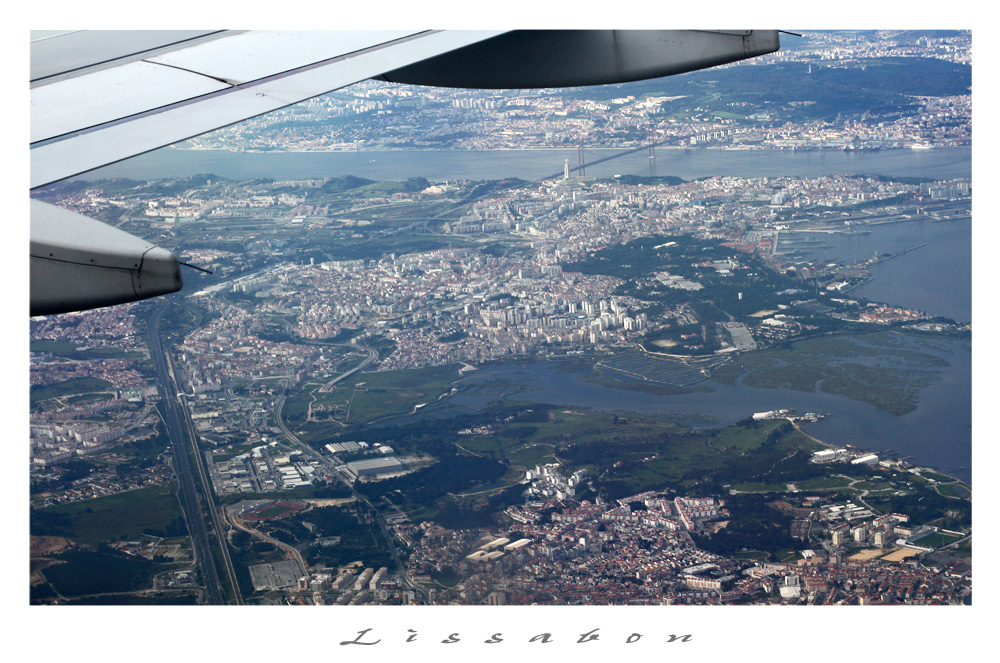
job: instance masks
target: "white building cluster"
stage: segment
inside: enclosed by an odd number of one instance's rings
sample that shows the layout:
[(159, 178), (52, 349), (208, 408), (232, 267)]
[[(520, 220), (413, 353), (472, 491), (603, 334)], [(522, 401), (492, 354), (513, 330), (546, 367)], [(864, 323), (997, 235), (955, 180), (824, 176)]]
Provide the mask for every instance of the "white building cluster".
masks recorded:
[(73, 424), (34, 424), (30, 427), (32, 460), (35, 465), (46, 466), (60, 463), (78, 456), (84, 456), (103, 452), (110, 448), (112, 442), (117, 440), (126, 434), (126, 427), (111, 428), (94, 423), (81, 422)]
[(566, 477), (558, 471), (559, 464), (538, 465), (526, 473), (526, 480), (531, 484), (525, 493), (529, 499), (535, 501), (553, 499), (560, 500), (569, 499), (575, 496), (577, 488), (581, 483), (586, 474), (585, 470), (577, 470), (570, 477)]
[(881, 463), (878, 455), (852, 448), (840, 448), (834, 447), (818, 451), (813, 453), (810, 462), (821, 464), (836, 462), (848, 462), (853, 465), (873, 465)]

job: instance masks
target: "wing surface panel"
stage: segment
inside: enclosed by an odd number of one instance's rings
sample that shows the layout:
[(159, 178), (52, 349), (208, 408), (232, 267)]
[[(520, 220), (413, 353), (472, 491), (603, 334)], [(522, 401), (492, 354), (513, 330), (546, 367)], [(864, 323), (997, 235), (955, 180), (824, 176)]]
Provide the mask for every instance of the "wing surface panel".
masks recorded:
[(180, 30), (150, 30), (146, 31), (112, 30), (85, 30), (81, 31), (62, 31), (50, 36), (42, 31), (32, 31), (30, 66), (30, 80), (34, 85), (53, 77), (62, 77), (97, 67), (130, 61), (169, 48), (180, 48), (196, 40), (232, 34), (232, 31)]
[[(232, 87), (231, 85), (211, 78), (175, 68), (137, 61), (81, 77), (71, 78), (31, 90), (32, 119), (31, 124), (31, 142), (35, 143), (75, 131), (106, 123)], [(64, 104), (67, 99), (74, 100), (72, 113), (67, 113)]]
[(236, 84), (245, 83), (352, 53), (375, 47), (418, 34), (421, 31), (407, 30), (389, 31), (328, 32), (320, 31), (282, 31), (248, 32), (147, 58), (147, 62), (167, 65), (199, 73)]
[[(46, 129), (41, 114), (36, 121), (42, 125), (37, 135), (57, 136), (50, 141), (32, 145), (31, 189), (63, 179), (305, 100), (400, 67), (496, 36), (505, 31), (411, 31), (363, 33), (240, 33), (151, 58), (147, 62), (164, 68), (183, 67), (191, 76), (222, 83), (224, 87), (199, 94), (191, 90), (148, 90), (160, 102), (125, 104), (114, 97), (89, 109), (87, 114), (69, 113), (70, 118), (51, 122)], [(35, 93), (44, 94), (45, 87), (77, 90), (99, 74), (111, 77), (133, 63), (32, 89), (34, 111)], [(56, 93), (45, 99), (45, 106), (73, 107), (73, 97)], [(148, 88), (130, 91), (129, 97), (139, 103)], [(252, 47), (252, 54), (244, 59), (247, 45)], [(205, 90), (205, 82), (190, 85)], [(93, 124), (94, 118), (101, 118), (101, 124)], [(162, 104), (173, 95), (174, 101)]]

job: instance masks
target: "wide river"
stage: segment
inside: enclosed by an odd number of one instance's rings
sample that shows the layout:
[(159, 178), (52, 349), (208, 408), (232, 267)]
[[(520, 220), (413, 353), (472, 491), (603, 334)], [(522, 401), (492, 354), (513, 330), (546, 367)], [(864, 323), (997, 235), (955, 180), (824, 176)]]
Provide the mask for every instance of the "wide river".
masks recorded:
[[(453, 407), (480, 407), (491, 390), (485, 385), (515, 382), (526, 388), (516, 398), (596, 409), (669, 413), (681, 416), (709, 415), (718, 426), (732, 423), (756, 411), (784, 408), (831, 413), (831, 418), (805, 428), (828, 443), (854, 444), (874, 450), (891, 449), (918, 462), (971, 481), (971, 343), (938, 339), (919, 348), (949, 362), (933, 383), (921, 390), (917, 410), (896, 418), (865, 404), (837, 395), (704, 383), (714, 391), (678, 396), (656, 396), (584, 382), (543, 362), (482, 369), (464, 379), (462, 393), (444, 402)], [(84, 179), (119, 177), (142, 179), (181, 177), (207, 172), (233, 179), (264, 177), (295, 179), (351, 175), (377, 180), (401, 180), (415, 176), (432, 180), (517, 178), (535, 180), (562, 172), (564, 159), (577, 166), (577, 150), (419, 151), (332, 153), (242, 153), (184, 150), (167, 148), (89, 173)], [(873, 281), (854, 294), (963, 321), (971, 321), (971, 222), (967, 221), (899, 223), (876, 228), (868, 235), (832, 235), (816, 253), (832, 260), (871, 256), (875, 252), (893, 252), (922, 244), (928, 246), (876, 266)], [(716, 175), (816, 177), (831, 174), (860, 174), (944, 179), (971, 178), (971, 148), (866, 151), (735, 151), (715, 149), (657, 149), (654, 169), (656, 175), (674, 175), (688, 180)], [(586, 176), (647, 175), (652, 171), (646, 150), (640, 151), (586, 168)], [(615, 154), (616, 150), (586, 150), (587, 161)]]
[[(232, 179), (263, 177), (298, 179), (351, 175), (377, 180), (403, 180), (415, 176), (438, 182), (459, 179), (484, 180), (512, 177), (534, 180), (562, 173), (565, 159), (574, 169), (578, 164), (577, 149), (494, 150), (483, 151), (283, 152), (240, 153), (221, 150), (186, 150), (165, 148), (90, 172), (79, 179), (118, 177), (145, 179), (183, 177), (201, 173), (211, 173)], [(655, 175), (680, 177), (687, 180), (718, 175), (815, 177), (832, 174), (860, 174), (954, 179), (971, 177), (971, 148), (948, 148), (922, 150), (838, 151), (661, 149), (656, 150)], [(650, 164), (645, 149), (603, 163), (586, 167), (587, 177), (608, 177), (617, 174), (650, 175)], [(614, 149), (585, 149), (585, 161), (593, 161), (621, 152)]]
[[(872, 257), (876, 253), (897, 254), (908, 249), (919, 248), (872, 266), (868, 283), (851, 291), (847, 296), (859, 296), (871, 300), (913, 309), (963, 322), (972, 322), (972, 285), (971, 276), (972, 254), (972, 220), (966, 219), (937, 222), (924, 220), (872, 226), (870, 234), (833, 234), (807, 233), (818, 244), (800, 254), (808, 260), (836, 260), (849, 263)], [(804, 234), (788, 233), (799, 238)]]

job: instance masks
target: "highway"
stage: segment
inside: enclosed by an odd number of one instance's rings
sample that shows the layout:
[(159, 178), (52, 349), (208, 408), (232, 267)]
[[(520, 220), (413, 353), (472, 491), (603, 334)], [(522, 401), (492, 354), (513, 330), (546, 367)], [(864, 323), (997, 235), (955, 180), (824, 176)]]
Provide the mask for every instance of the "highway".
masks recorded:
[(214, 491), (206, 464), (206, 460), (197, 445), (198, 436), (186, 400), (181, 401), (182, 418), (187, 429), (187, 440), (191, 441), (193, 454), (198, 473), (198, 479), (201, 484), (201, 492), (205, 499), (205, 508), (208, 512), (217, 541), (219, 541), (226, 573), (234, 590), (236, 604), (242, 605), (243, 601), (227, 544), (228, 539), (218, 506), (215, 502)]
[[(174, 466), (179, 486), (179, 498), (188, 528), (196, 561), (201, 571), (202, 581), (206, 591), (207, 602), (213, 605), (226, 605), (226, 597), (211, 550), (204, 514), (198, 498), (187, 448), (188, 427), (182, 422), (182, 413), (176, 399), (177, 390), (167, 366), (167, 359), (159, 334), (159, 325), (163, 314), (170, 304), (160, 304), (148, 321), (147, 328), (151, 354), (154, 360), (161, 405), (160, 409), (171, 444)], [(225, 539), (221, 538), (220, 545), (225, 546)]]
[(359, 350), (364, 350), (368, 352), (369, 356), (354, 368), (339, 375), (325, 384), (325, 389), (331, 389), (337, 383), (353, 374), (363, 370), (364, 368), (378, 359), (378, 354), (376, 350), (361, 346), (349, 346), (345, 344), (340, 344), (346, 347), (353, 347)]

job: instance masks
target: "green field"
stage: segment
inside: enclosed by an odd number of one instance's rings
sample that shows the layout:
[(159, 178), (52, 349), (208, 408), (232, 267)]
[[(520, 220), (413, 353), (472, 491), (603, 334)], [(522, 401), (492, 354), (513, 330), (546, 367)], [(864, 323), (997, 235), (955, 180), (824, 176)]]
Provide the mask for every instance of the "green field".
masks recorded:
[(784, 483), (801, 478), (800, 472), (816, 471), (808, 466), (806, 451), (819, 447), (792, 427), (787, 422), (773, 421), (734, 426), (717, 431), (693, 432), (660, 423), (658, 428), (621, 426), (603, 430), (603, 439), (577, 441), (559, 451), (559, 457), (591, 469), (593, 474), (602, 476), (601, 484), (611, 497), (668, 487), (686, 489), (711, 483), (720, 491), (723, 484), (736, 485), (752, 481), (762, 485), (780, 485), (784, 491)]
[(538, 465), (558, 462), (554, 445), (545, 442), (520, 445), (513, 449), (503, 448), (504, 440), (500, 439), (490, 440), (485, 438), (480, 444), (478, 440), (464, 440), (458, 443), (472, 451), (494, 452), (494, 456), (501, 455), (509, 459), (512, 465), (524, 467), (530, 469)]
[(31, 388), (30, 401), (33, 405), (49, 399), (66, 397), (71, 395), (105, 391), (112, 386), (110, 382), (99, 378), (88, 377), (69, 380), (48, 386)]
[(798, 482), (796, 482), (796, 486), (801, 490), (805, 491), (814, 490), (838, 490), (846, 488), (850, 485), (851, 479), (847, 477), (835, 476), (829, 477), (820, 477)]
[(867, 490), (873, 492), (891, 490), (895, 490), (887, 481), (871, 480), (867, 480), (865, 481), (861, 481), (853, 485), (851, 489), (862, 491)]
[(49, 352), (56, 355), (70, 356), (76, 359), (141, 359), (145, 357), (143, 352), (113, 348), (89, 348), (85, 350), (77, 350), (77, 344), (73, 343), (46, 341), (31, 341), (30, 350), (34, 352)]
[(152, 576), (157, 572), (163, 570), (163, 565), (154, 563), (142, 557), (124, 554), (107, 548), (102, 548), (96, 551), (73, 549), (63, 552), (58, 557), (60, 562), (46, 567), (43, 572), (46, 578), (58, 592), (64, 596), (75, 596), (132, 591), (150, 588), (152, 584)]
[(939, 532), (934, 532), (911, 541), (915, 545), (932, 548), (939, 548), (950, 543), (957, 541), (960, 537)]
[(128, 539), (146, 534), (161, 536), (173, 536), (186, 533), (179, 505), (175, 495), (176, 483), (171, 482), (158, 486), (154, 486), (68, 504), (32, 510), (30, 530), (33, 535), (65, 536), (81, 544), (96, 546), (102, 543)]
[(768, 552), (764, 551), (749, 551), (742, 551), (734, 553), (732, 557), (736, 559), (747, 560), (751, 560), (765, 562), (769, 559), (770, 556)]
[(33, 352), (49, 352), (55, 354), (66, 355), (75, 352), (77, 344), (71, 343), (48, 341), (33, 341), (30, 342), (29, 349)]
[(769, 484), (753, 482), (748, 482), (731, 486), (731, 489), (741, 493), (746, 492), (783, 492), (787, 490), (787, 484)]
[[(422, 369), (389, 371), (355, 374), (338, 384), (329, 392), (320, 392), (321, 383), (309, 382), (287, 399), (283, 412), (284, 417), (289, 426), (305, 432), (304, 439), (321, 435), (333, 423), (335, 432), (341, 432), (345, 423), (360, 424), (390, 416), (409, 413), (419, 404), (431, 402), (447, 391), (451, 382), (459, 377), (457, 364)], [(316, 410), (314, 417), (320, 421), (307, 422), (306, 418), (310, 405)]]
[(946, 497), (967, 498), (971, 496), (971, 490), (964, 485), (952, 484), (945, 485), (941, 485), (937, 487), (938, 492)]
[(494, 435), (462, 440), (458, 443), (469, 449), (491, 454), (498, 459), (508, 459), (512, 463), (530, 468), (540, 464), (558, 462), (562, 457), (558, 449), (567, 445), (604, 444), (610, 434), (620, 439), (626, 437), (631, 440), (655, 439), (664, 434), (682, 429), (671, 421), (648, 418), (625, 420), (608, 413), (580, 412), (559, 408), (549, 410), (547, 414), (541, 411), (527, 414), (520, 420), (510, 422)]
[(926, 471), (922, 471), (921, 474), (924, 478), (939, 482), (940, 483), (955, 483), (957, 480), (951, 477), (944, 475), (932, 472)]

